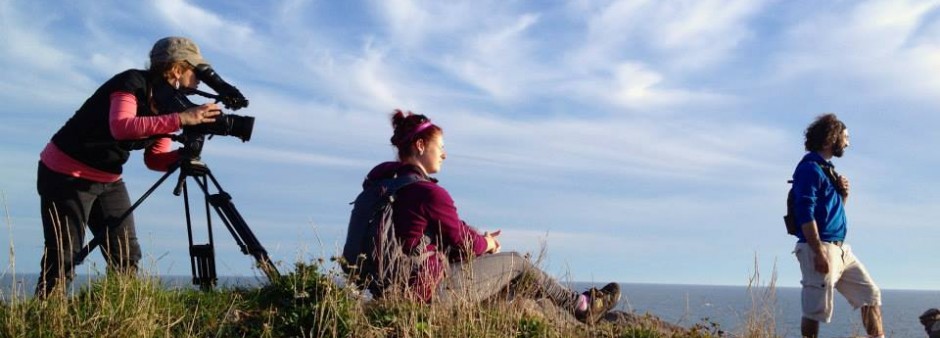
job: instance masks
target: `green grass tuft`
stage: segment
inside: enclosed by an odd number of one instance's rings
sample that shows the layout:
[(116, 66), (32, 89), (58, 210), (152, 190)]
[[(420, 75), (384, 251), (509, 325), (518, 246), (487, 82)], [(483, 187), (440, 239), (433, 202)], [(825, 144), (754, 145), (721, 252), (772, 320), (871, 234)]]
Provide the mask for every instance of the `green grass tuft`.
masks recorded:
[[(168, 289), (155, 278), (115, 275), (89, 282), (68, 295), (58, 294), (42, 300), (20, 297), (0, 303), (0, 337), (15, 337), (521, 337), (623, 337), (628, 338), (669, 337), (718, 337), (720, 331), (715, 325), (699, 324), (687, 329), (677, 328), (649, 315), (630, 315), (630, 321), (608, 322), (588, 326), (562, 319), (548, 311), (542, 311), (535, 301), (493, 301), (480, 304), (462, 304), (449, 308), (403, 300), (384, 300), (364, 301), (357, 289), (336, 284), (338, 274), (323, 269), (321, 259), (313, 262), (295, 264), (294, 270), (275, 282), (256, 288), (235, 287), (204, 291), (192, 289)], [(746, 330), (745, 337), (766, 337), (768, 331)], [(750, 326), (764, 326), (756, 315)]]

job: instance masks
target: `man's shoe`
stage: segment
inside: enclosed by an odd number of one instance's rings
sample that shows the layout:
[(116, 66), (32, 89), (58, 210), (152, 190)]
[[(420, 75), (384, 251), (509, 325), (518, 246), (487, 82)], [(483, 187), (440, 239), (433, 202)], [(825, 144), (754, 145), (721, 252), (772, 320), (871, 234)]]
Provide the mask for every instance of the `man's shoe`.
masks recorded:
[(585, 311), (577, 311), (575, 314), (577, 319), (587, 324), (593, 324), (605, 314), (616, 306), (620, 298), (621, 294), (619, 284), (615, 283), (609, 283), (599, 290), (593, 287), (583, 293), (587, 297), (588, 307)]

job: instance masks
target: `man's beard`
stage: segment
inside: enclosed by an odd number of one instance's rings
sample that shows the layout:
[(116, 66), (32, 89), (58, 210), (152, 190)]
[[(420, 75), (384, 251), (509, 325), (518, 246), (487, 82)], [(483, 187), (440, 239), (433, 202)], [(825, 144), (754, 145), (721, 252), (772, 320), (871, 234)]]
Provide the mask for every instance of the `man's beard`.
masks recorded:
[(845, 149), (845, 147), (838, 147), (835, 149), (833, 149), (833, 156), (840, 158), (843, 156)]

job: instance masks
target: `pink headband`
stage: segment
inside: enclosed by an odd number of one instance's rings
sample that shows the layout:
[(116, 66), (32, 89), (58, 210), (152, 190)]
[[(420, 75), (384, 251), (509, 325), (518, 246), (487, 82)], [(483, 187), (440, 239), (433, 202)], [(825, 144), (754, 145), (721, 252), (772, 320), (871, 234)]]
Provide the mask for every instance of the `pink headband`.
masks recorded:
[(410, 142), (412, 140), (421, 132), (433, 125), (430, 120), (427, 120), (427, 121), (417, 126), (414, 131), (410, 133), (407, 137), (403, 138), (402, 140), (406, 142)]

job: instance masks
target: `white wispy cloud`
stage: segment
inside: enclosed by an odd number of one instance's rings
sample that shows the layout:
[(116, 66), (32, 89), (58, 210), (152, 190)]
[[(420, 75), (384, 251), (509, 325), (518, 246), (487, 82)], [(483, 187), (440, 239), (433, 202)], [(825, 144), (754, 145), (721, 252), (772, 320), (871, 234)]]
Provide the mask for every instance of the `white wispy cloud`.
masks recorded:
[[(215, 13), (184, 0), (158, 0), (153, 3), (154, 8), (171, 29), (187, 32), (189, 36), (197, 40), (199, 44), (210, 45), (218, 43), (226, 49), (240, 50), (256, 40), (254, 31), (250, 26), (231, 19), (226, 19)], [(216, 37), (225, 37), (221, 41)]]
[(526, 95), (539, 86), (539, 82), (556, 73), (537, 64), (539, 50), (535, 50), (531, 38), (526, 35), (526, 30), (538, 22), (538, 16), (533, 14), (522, 14), (502, 26), (494, 27), (490, 30), (477, 32), (455, 53), (448, 53), (442, 66), (461, 80), (478, 88), (489, 96), (498, 100), (513, 100)]
[(10, 1), (5, 1), (0, 4), (0, 28), (0, 36), (4, 42), (0, 49), (0, 62), (7, 64), (5, 80), (0, 83), (0, 97), (5, 97), (4, 102), (14, 107), (24, 105), (33, 100), (40, 100), (62, 104), (81, 97), (83, 87), (94, 85), (85, 75), (75, 69), (78, 59), (56, 42), (56, 38), (47, 33), (60, 17), (55, 15), (46, 16), (38, 15), (38, 9), (24, 8)]
[(222, 144), (213, 144), (212, 153), (232, 158), (251, 161), (265, 161), (273, 163), (308, 166), (329, 167), (362, 168), (374, 164), (374, 163), (343, 157), (339, 155), (320, 153), (313, 151), (307, 147), (301, 149), (291, 150), (287, 150), (253, 146), (240, 144), (234, 145), (222, 143)]
[(651, 70), (646, 66), (640, 63), (627, 61), (615, 66), (609, 79), (592, 78), (585, 81), (584, 87), (580, 88), (583, 95), (590, 97), (592, 93), (600, 93), (600, 98), (633, 111), (655, 110), (679, 106), (714, 105), (734, 100), (726, 95), (678, 88), (673, 89), (663, 85), (664, 75)]
[(683, 88), (683, 74), (702, 72), (728, 61), (737, 46), (752, 35), (748, 24), (764, 5), (760, 2), (747, 1), (724, 2), (720, 1), (674, 2), (638, 1), (614, 1), (599, 5), (574, 5), (586, 16), (584, 38), (569, 48), (565, 58), (570, 80), (567, 87), (586, 100), (598, 100), (636, 112), (724, 103), (734, 100), (734, 96), (696, 88)]
[(592, 7), (581, 6), (590, 17), (587, 22), (588, 32), (588, 42), (583, 50), (578, 53), (578, 59), (587, 60), (593, 64), (603, 64), (622, 59), (627, 55), (636, 55), (645, 51), (663, 59), (660, 63), (667, 68), (690, 69), (701, 69), (725, 60), (739, 43), (752, 35), (748, 23), (763, 6), (763, 1), (688, 1), (670, 2), (625, 0), (609, 2)]
[(699, 69), (728, 59), (739, 43), (753, 36), (749, 22), (764, 5), (765, 1), (753, 1), (749, 0), (733, 1), (711, 0), (713, 1), (689, 1), (677, 3), (658, 3), (661, 7), (656, 10), (649, 22), (663, 22), (661, 27), (653, 26), (654, 35), (651, 39), (657, 48), (667, 53), (674, 67), (694, 69)]
[[(534, 91), (532, 85), (557, 73), (548, 69), (542, 68), (538, 61), (543, 51), (535, 49), (535, 41), (528, 31), (539, 22), (539, 15), (522, 10), (501, 2), (462, 2), (442, 4), (431, 2), (401, 1), (383, 2), (379, 6), (384, 9), (378, 18), (389, 26), (392, 34), (387, 37), (389, 43), (401, 52), (414, 53), (420, 61), (428, 63), (460, 83), (476, 88), (488, 97), (498, 100), (512, 101)], [(454, 36), (463, 37), (457, 40)]]
[(384, 62), (384, 52), (375, 48), (370, 44), (366, 44), (363, 48), (363, 56), (357, 59), (350, 65), (349, 69), (352, 75), (353, 87), (360, 89), (355, 93), (361, 97), (369, 98), (368, 102), (361, 103), (369, 108), (377, 110), (398, 105), (402, 103), (402, 96), (397, 93), (396, 86), (395, 77), (389, 74), (390, 65)]
[(421, 45), (424, 41), (425, 37), (431, 32), (436, 23), (441, 23), (446, 24), (448, 21), (444, 18), (436, 17), (434, 13), (430, 13), (417, 2), (412, 0), (394, 0), (392, 1), (376, 1), (375, 4), (379, 9), (375, 14), (382, 15), (390, 28), (390, 32), (396, 42), (400, 42), (407, 48)]
[(921, 75), (933, 73), (940, 64), (940, 41), (935, 35), (939, 23), (934, 14), (940, 4), (936, 1), (875, 1), (846, 3), (812, 15), (793, 26), (787, 33), (787, 49), (777, 57), (777, 77), (783, 80), (805, 77), (820, 79), (826, 81), (851, 81), (856, 83), (871, 96), (913, 98), (936, 102), (935, 95), (940, 89), (940, 81), (935, 77)]
[[(672, 175), (688, 177), (698, 177), (735, 167), (766, 168), (761, 149), (772, 149), (781, 147), (784, 137), (780, 131), (757, 125), (655, 119), (603, 118), (598, 119), (572, 118), (542, 119), (534, 122), (472, 114), (449, 115), (441, 119), (455, 157), (467, 156), (471, 158), (492, 160), (497, 166), (522, 170), (536, 170), (604, 173), (610, 175)], [(740, 139), (754, 140), (758, 143), (741, 144)], [(448, 133), (448, 124), (461, 127)]]

